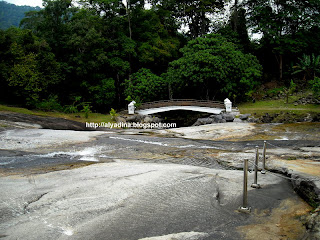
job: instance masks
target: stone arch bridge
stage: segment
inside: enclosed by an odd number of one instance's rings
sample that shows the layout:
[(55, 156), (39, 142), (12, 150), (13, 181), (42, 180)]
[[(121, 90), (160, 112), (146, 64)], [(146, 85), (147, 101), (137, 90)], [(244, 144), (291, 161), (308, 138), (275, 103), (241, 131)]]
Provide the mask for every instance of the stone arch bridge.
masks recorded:
[[(226, 101), (222, 102), (206, 100), (181, 99), (175, 99), (171, 100), (164, 100), (144, 103), (136, 109), (136, 113), (143, 115), (148, 115), (163, 112), (177, 110), (186, 110), (193, 111), (210, 113), (215, 114), (219, 114), (223, 111), (226, 111), (226, 105), (225, 107)], [(230, 104), (230, 109), (231, 109), (231, 105)], [(232, 103), (228, 100), (230, 103), (231, 104)]]

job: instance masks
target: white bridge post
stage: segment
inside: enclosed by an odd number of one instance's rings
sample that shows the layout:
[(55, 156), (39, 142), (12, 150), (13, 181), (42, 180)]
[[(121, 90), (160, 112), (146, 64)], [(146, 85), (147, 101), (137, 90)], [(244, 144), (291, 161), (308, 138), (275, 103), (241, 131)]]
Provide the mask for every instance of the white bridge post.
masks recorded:
[(226, 112), (232, 112), (232, 103), (227, 97), (224, 101), (224, 105), (225, 105)]
[(134, 101), (133, 101), (129, 103), (128, 106), (128, 114), (134, 114), (135, 112), (135, 106), (136, 102)]

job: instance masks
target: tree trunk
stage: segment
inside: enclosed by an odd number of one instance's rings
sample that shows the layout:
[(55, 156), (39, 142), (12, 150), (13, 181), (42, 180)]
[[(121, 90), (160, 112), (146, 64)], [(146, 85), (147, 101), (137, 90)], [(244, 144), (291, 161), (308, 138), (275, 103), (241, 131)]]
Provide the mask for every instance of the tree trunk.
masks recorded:
[(275, 54), (275, 58), (276, 58), (278, 64), (279, 76), (279, 81), (282, 81), (283, 75), (283, 56), (282, 54), (276, 55), (278, 54)]
[(130, 12), (130, 8), (129, 10), (130, 4), (130, 0), (127, 0), (126, 3), (126, 10), (128, 21), (129, 37), (131, 40), (132, 38), (132, 30), (131, 25)]
[(169, 96), (169, 100), (172, 100), (173, 98), (172, 88), (170, 82), (168, 85)]
[[(128, 19), (128, 23), (129, 35), (130, 40), (132, 40), (132, 30), (131, 26), (130, 11), (130, 0), (127, 0), (126, 3), (126, 10)], [(131, 81), (131, 53), (128, 53), (129, 67), (129, 76), (128, 76), (130, 83)]]
[(282, 81), (283, 75), (283, 57), (280, 53), (279, 58), (279, 80)]
[(232, 28), (233, 26), (233, 31), (237, 33), (237, 28), (239, 23), (238, 16), (238, 0), (235, 0), (234, 6), (234, 10), (233, 14), (234, 14), (233, 22), (234, 20), (233, 25), (231, 23)]
[(117, 73), (116, 78), (116, 91), (118, 99), (117, 98), (118, 104), (117, 104), (119, 108), (121, 105), (121, 95), (120, 84), (120, 80), (119, 73)]

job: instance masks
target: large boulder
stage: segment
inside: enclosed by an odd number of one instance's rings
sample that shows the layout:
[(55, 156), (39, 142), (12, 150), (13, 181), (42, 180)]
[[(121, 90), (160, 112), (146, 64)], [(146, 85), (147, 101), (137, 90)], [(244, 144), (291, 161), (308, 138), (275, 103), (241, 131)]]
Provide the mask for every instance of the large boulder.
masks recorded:
[(276, 115), (271, 115), (267, 113), (264, 114), (266, 115), (263, 115), (260, 119), (261, 123), (270, 123), (272, 122), (274, 118), (278, 116), (278, 114)]
[(129, 116), (126, 118), (126, 121), (129, 122), (141, 122), (144, 118), (145, 116), (144, 115), (136, 114), (135, 115)]
[(320, 207), (316, 208), (311, 215), (307, 217), (306, 222), (306, 226), (308, 234), (307, 238), (305, 239), (310, 240), (320, 240)]
[(235, 117), (231, 114), (223, 114), (222, 116), (224, 120), (225, 118), (226, 122), (233, 122), (234, 118)]
[(153, 123), (160, 123), (161, 121), (162, 120), (158, 117), (153, 117), (152, 119)]
[(200, 118), (192, 125), (194, 126), (198, 126), (202, 125), (215, 123), (215, 120), (214, 119), (209, 117), (210, 118)]
[(117, 116), (116, 119), (117, 124), (118, 123), (123, 122), (121, 123), (126, 123), (126, 119), (125, 118), (121, 116)]
[(214, 119), (216, 123), (221, 123), (221, 122), (223, 119), (222, 115), (214, 115)]
[(250, 114), (241, 114), (239, 118), (244, 121), (247, 120), (248, 120), (248, 118), (252, 115)]

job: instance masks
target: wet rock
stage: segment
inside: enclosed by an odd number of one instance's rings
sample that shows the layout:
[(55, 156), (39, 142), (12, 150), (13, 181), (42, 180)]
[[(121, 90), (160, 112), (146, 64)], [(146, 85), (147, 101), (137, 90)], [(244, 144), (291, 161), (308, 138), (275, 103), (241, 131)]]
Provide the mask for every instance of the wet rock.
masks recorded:
[(255, 123), (259, 122), (259, 119), (254, 117), (249, 117), (247, 120), (247, 122), (251, 123)]
[(242, 120), (248, 120), (248, 118), (252, 115), (250, 114), (241, 114), (239, 118)]
[(138, 240), (197, 240), (208, 239), (206, 238), (210, 235), (208, 233), (194, 232), (182, 232), (184, 233), (179, 233), (162, 236), (151, 237), (140, 239)]
[(223, 114), (222, 116), (224, 120), (225, 118), (226, 122), (233, 122), (234, 118), (235, 117), (231, 114)]
[(306, 97), (303, 97), (294, 102), (295, 107), (296, 106), (299, 105), (314, 104), (320, 104), (320, 103), (319, 99), (316, 98), (312, 95), (310, 95)]
[(235, 122), (240, 123), (244, 121), (239, 118), (235, 118), (233, 122)]
[(311, 116), (310, 117), (312, 118), (312, 122), (320, 122), (320, 113), (312, 113), (310, 114)]
[[(1, 179), (1, 188), (4, 193), (0, 197), (1, 202), (6, 203), (1, 205), (1, 212), (8, 212), (12, 209), (17, 210), (17, 214), (10, 219), (5, 218), (3, 222), (6, 226), (2, 234), (8, 235), (10, 239), (31, 239), (62, 239), (71, 238), (112, 240), (117, 239), (142, 239), (147, 236), (152, 239), (190, 239), (228, 239), (233, 240), (242, 239), (238, 231), (239, 226), (256, 224), (253, 218), (249, 218), (235, 211), (241, 202), (241, 191), (243, 175), (241, 171), (214, 169), (186, 165), (150, 163), (133, 161), (114, 163), (102, 163), (72, 170), (40, 175), (36, 177), (37, 192), (30, 191), (32, 187), (27, 179)], [(279, 198), (289, 198), (295, 194), (281, 179), (271, 175), (266, 175), (261, 183), (274, 190), (270, 192), (262, 191), (250, 191), (251, 207), (261, 213), (265, 208), (272, 209), (279, 205)], [(50, 227), (38, 228), (45, 223)], [(232, 222), (227, 229), (224, 225)], [(193, 232), (196, 228), (202, 232)], [(23, 210), (29, 211), (27, 216)], [(214, 225), (216, 231), (211, 231)], [(20, 206), (27, 206), (24, 210)], [(107, 185), (109, 191), (105, 191)]]
[(306, 218), (306, 227), (308, 230), (308, 235), (306, 239), (309, 240), (320, 240), (320, 207), (318, 207), (311, 215)]
[(210, 117), (206, 118), (200, 118), (191, 126), (198, 126), (207, 124), (220, 123), (233, 122), (235, 118), (234, 114), (229, 114), (223, 113), (225, 114), (211, 115)]
[(313, 180), (306, 179), (299, 174), (291, 174), (291, 178), (293, 178), (292, 183), (294, 188), (296, 192), (306, 200), (310, 205), (314, 207), (318, 207), (320, 204), (320, 186), (316, 184), (316, 181), (311, 181)]
[(310, 113), (309, 112), (305, 118), (304, 117), (304, 122), (312, 122), (313, 120), (313, 119)]
[(153, 123), (160, 123), (161, 122), (161, 118), (157, 117), (153, 117), (152, 121), (153, 119)]
[(212, 118), (200, 118), (192, 125), (194, 126), (198, 126), (202, 125), (215, 123), (215, 120)]
[(116, 118), (116, 122), (119, 123), (121, 122), (124, 123), (126, 122), (126, 119), (123, 117), (119, 116), (117, 117)]
[(145, 123), (152, 123), (153, 122), (152, 117), (148, 116), (146, 116), (143, 121)]
[(271, 123), (275, 117), (274, 115), (269, 115), (269, 113), (267, 113), (261, 117), (260, 120), (261, 123)]
[(214, 115), (214, 119), (216, 123), (218, 123), (223, 119), (222, 116), (223, 115)]
[(136, 115), (128, 116), (126, 119), (127, 122), (140, 122), (146, 117), (143, 115), (138, 114)]

